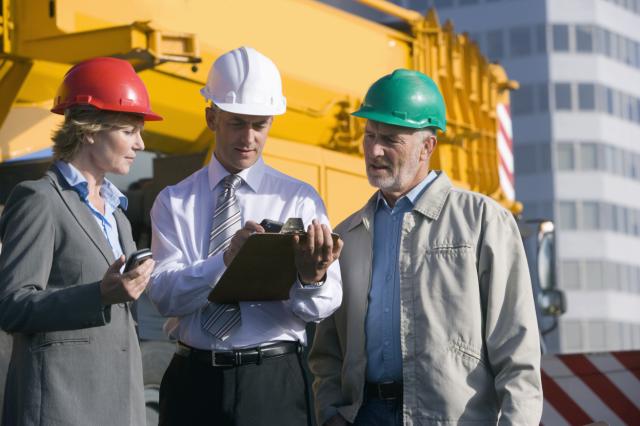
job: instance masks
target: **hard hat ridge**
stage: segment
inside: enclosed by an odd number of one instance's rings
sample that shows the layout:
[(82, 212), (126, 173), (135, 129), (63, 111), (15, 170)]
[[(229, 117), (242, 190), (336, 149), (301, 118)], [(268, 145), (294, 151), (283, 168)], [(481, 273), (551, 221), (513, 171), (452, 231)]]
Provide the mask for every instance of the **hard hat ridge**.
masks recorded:
[(389, 74), (384, 76), (375, 82), (369, 89), (359, 110), (355, 111), (352, 115), (392, 125), (415, 128), (435, 127), (445, 132), (446, 126), (446, 107), (441, 93), (434, 81), (426, 75), (418, 71), (403, 69), (398, 69)]
[(244, 46), (226, 53), (219, 57), (214, 63), (209, 73), (206, 86), (201, 89), (201, 93), (206, 99), (210, 100), (222, 110), (234, 113), (266, 116), (283, 114), (286, 110), (286, 99), (282, 93), (282, 84), (280, 74), (274, 63), (268, 58), (253, 48)]

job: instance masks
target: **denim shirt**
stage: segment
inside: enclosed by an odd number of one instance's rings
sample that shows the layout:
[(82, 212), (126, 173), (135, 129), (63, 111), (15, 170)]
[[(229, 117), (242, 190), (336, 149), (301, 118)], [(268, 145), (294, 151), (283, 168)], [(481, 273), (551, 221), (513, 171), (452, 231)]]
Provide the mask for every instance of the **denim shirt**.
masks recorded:
[(84, 177), (72, 164), (59, 160), (54, 163), (69, 185), (77, 192), (81, 199), (89, 209), (97, 224), (104, 234), (112, 250), (115, 259), (119, 258), (123, 253), (119, 238), (118, 230), (114, 215), (114, 211), (120, 206), (125, 211), (128, 204), (127, 198), (109, 181), (105, 178), (101, 187), (100, 192), (105, 201), (105, 214), (100, 213), (88, 200), (89, 193), (87, 180)]
[(367, 361), (366, 377), (368, 382), (379, 383), (390, 381), (402, 381), (402, 361), (400, 335), (400, 283), (398, 271), (399, 257), (399, 247), (403, 218), (405, 214), (413, 209), (415, 202), (432, 181), (438, 176), (432, 170), (424, 180), (396, 202), (392, 209), (379, 191), (373, 229), (374, 236), (372, 273), (366, 324), (366, 341)]

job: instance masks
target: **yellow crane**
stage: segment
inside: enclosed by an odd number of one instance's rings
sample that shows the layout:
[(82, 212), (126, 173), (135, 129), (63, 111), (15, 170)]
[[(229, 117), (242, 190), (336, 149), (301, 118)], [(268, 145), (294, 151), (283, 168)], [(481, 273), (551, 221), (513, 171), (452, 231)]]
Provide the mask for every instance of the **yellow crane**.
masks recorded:
[(456, 34), (450, 22), (441, 26), (433, 9), (425, 16), (380, 0), (361, 1), (396, 17), (406, 25), (406, 31), (399, 31), (310, 0), (233, 1), (187, 0), (114, 0), (107, 2), (96, 0), (3, 0), (0, 24), (0, 162), (49, 148), (49, 135), (59, 118), (48, 113), (57, 86), (69, 65), (93, 56), (115, 56), (131, 60), (149, 89), (154, 107), (166, 120), (148, 126), (144, 134), (147, 150), (169, 155), (208, 152), (215, 142), (202, 117), (205, 104), (198, 91), (204, 84), (209, 65), (219, 54), (242, 45), (251, 45), (271, 57), (281, 70), (289, 107), (286, 115), (276, 120), (265, 153), (266, 162), (313, 185), (324, 198), (333, 224), (364, 203), (373, 190), (369, 187), (360, 155), (362, 122), (348, 114), (356, 108), (371, 82), (396, 68), (415, 68), (433, 77), (443, 91), (448, 111), (448, 128), (433, 159), (433, 167), (444, 169), (457, 185), (490, 195), (517, 214), (523, 208), (501, 188), (498, 167), (496, 106), (500, 102), (508, 105), (508, 91), (516, 86), (500, 66), (488, 63), (468, 36)]
[[(489, 63), (466, 34), (456, 34), (450, 21), (441, 25), (434, 9), (424, 16), (381, 0), (358, 0), (398, 19), (397, 29), (382, 25), (311, 0), (0, 0), (0, 206), (18, 180), (37, 177), (47, 165), (46, 160), (14, 162), (51, 149), (50, 134), (61, 118), (49, 112), (57, 88), (70, 65), (95, 56), (114, 56), (131, 61), (149, 90), (154, 111), (166, 118), (161, 122), (147, 124), (143, 135), (147, 150), (160, 154), (154, 163), (154, 178), (130, 193), (129, 215), (140, 236), (149, 227), (148, 211), (158, 190), (203, 166), (216, 143), (204, 120), (205, 103), (199, 92), (211, 63), (221, 54), (242, 45), (254, 47), (272, 59), (281, 71), (288, 112), (276, 119), (264, 152), (265, 162), (314, 186), (325, 200), (331, 221), (335, 224), (360, 207), (374, 191), (368, 184), (361, 152), (363, 121), (348, 114), (358, 107), (370, 83), (398, 68), (418, 69), (432, 77), (442, 90), (447, 108), (447, 133), (441, 136), (430, 166), (445, 170), (457, 186), (487, 194), (517, 215), (523, 207), (513, 196), (513, 182), (505, 186), (504, 167), (512, 174), (512, 152), (500, 135), (499, 126), (511, 127), (498, 119), (508, 117), (509, 91), (517, 87), (501, 66)], [(533, 256), (530, 266), (548, 273), (531, 275), (542, 290), (540, 310), (547, 315), (559, 315), (563, 310), (562, 294), (553, 289), (553, 228), (549, 222), (527, 229), (523, 237), (531, 243)], [(157, 388), (163, 369), (156, 361), (166, 356), (156, 341), (142, 342), (145, 379), (151, 416), (157, 400)], [(148, 305), (138, 304), (139, 315), (144, 316)], [(0, 371), (5, 360), (0, 355)]]

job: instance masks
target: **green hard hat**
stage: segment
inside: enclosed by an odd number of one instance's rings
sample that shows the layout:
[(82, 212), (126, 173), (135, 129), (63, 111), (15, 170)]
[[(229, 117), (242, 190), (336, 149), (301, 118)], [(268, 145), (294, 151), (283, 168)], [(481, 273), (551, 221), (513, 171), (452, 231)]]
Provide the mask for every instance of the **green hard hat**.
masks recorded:
[(444, 132), (446, 128), (446, 107), (442, 96), (435, 82), (429, 77), (418, 71), (402, 69), (398, 69), (381, 78), (370, 87), (359, 110), (355, 111), (352, 115), (392, 125), (414, 128), (436, 127)]

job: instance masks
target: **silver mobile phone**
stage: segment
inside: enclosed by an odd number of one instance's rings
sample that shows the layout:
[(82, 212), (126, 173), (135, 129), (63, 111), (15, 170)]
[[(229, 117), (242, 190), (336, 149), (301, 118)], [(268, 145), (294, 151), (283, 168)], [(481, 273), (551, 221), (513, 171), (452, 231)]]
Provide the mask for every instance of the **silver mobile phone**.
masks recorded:
[(141, 249), (131, 254), (126, 263), (125, 267), (124, 272), (127, 272), (133, 269), (148, 259), (152, 258), (152, 253), (150, 249)]

